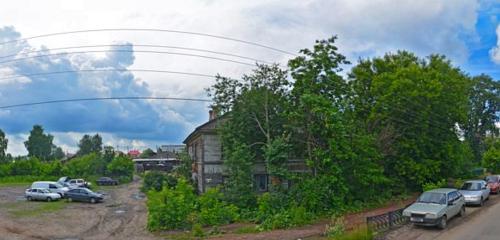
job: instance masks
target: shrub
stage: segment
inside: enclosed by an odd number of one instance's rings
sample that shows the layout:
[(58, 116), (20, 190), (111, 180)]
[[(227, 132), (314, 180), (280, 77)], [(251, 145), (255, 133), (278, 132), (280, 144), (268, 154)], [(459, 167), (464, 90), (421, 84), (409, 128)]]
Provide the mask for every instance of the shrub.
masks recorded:
[(439, 181), (434, 183), (430, 182), (424, 184), (423, 187), (423, 191), (427, 191), (438, 188), (445, 187), (447, 186), (447, 181), (444, 179), (443, 179)]
[(218, 188), (212, 188), (199, 197), (198, 201), (199, 203), (199, 217), (198, 221), (203, 225), (218, 225), (227, 224), (235, 221), (239, 219), (238, 213), (238, 209), (235, 205), (229, 204), (223, 200), (223, 195)]
[(344, 234), (345, 230), (345, 223), (343, 218), (341, 217), (336, 217), (334, 216), (331, 221), (326, 227), (325, 235), (330, 238), (336, 238)]
[(196, 198), (193, 187), (187, 183), (186, 179), (180, 179), (176, 187), (174, 188), (170, 188), (164, 187), (162, 191), (158, 192), (150, 191), (148, 194), (148, 200), (147, 204), (149, 212), (148, 219), (148, 230), (162, 230), (185, 229), (191, 226), (193, 222), (190, 218), (190, 216), (195, 209), (196, 205)]
[(151, 172), (147, 172), (144, 176), (143, 185), (141, 190), (144, 192), (148, 192), (150, 190), (161, 191), (163, 188), (164, 183), (165, 179), (165, 175), (162, 173), (157, 171), (153, 171)]
[(297, 206), (296, 204), (292, 204), (290, 208), (283, 210), (275, 214), (270, 216), (263, 221), (260, 226), (265, 230), (290, 228), (310, 223), (313, 218), (312, 214), (307, 212), (305, 208), (301, 206)]
[(107, 167), (109, 174), (113, 176), (118, 177), (121, 183), (125, 182), (129, 182), (131, 181), (133, 177), (134, 165), (131, 159), (127, 157), (123, 156), (116, 156), (110, 163)]

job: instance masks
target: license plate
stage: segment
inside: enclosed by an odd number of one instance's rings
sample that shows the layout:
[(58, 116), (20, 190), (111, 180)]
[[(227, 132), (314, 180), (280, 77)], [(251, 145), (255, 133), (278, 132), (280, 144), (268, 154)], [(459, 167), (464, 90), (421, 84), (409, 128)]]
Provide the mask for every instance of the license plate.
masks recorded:
[(422, 222), (425, 220), (422, 218), (418, 218), (412, 217), (411, 220), (413, 222)]

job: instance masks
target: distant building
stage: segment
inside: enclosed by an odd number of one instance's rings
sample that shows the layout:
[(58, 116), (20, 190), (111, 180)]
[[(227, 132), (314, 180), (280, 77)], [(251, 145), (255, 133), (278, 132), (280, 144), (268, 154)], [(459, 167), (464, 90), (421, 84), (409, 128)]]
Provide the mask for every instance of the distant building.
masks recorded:
[(178, 153), (184, 150), (185, 149), (185, 145), (160, 145), (162, 146), (158, 147), (157, 152), (169, 152)]
[(180, 163), (179, 157), (177, 152), (167, 151), (159, 151), (153, 155), (147, 158), (141, 158), (137, 157), (133, 159), (136, 171), (141, 172), (152, 170), (165, 171), (170, 171)]
[(138, 150), (129, 150), (131, 151), (127, 151), (129, 152), (126, 154), (132, 158), (136, 158), (140, 156), (141, 152)]
[[(199, 126), (191, 133), (187, 137), (183, 142), (186, 146), (188, 153), (193, 161), (192, 174), (193, 178), (197, 183), (198, 192), (204, 192), (210, 188), (224, 183), (225, 175), (224, 171), (222, 153), (222, 146), (220, 138), (217, 132), (217, 128), (224, 122), (224, 117), (216, 117), (216, 114), (211, 110), (209, 113), (209, 121)], [(252, 168), (256, 189), (254, 190), (261, 192), (267, 192), (270, 181), (266, 168), (265, 161), (255, 162)], [(300, 160), (290, 159), (288, 165), (289, 170), (293, 172), (304, 172), (309, 171), (304, 161)], [(289, 185), (292, 183), (288, 182), (283, 184)]]

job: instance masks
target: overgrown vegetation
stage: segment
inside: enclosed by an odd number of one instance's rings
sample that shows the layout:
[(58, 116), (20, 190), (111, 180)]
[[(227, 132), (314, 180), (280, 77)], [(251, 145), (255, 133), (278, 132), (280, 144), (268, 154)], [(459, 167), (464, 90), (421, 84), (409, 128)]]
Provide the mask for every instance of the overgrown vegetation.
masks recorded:
[[(215, 84), (207, 90), (214, 102), (213, 107), (222, 119), (219, 131), (222, 140), (225, 177), (221, 190), (215, 189), (196, 197), (191, 187), (183, 180), (176, 186), (159, 186), (161, 192), (149, 191), (150, 229), (171, 229), (223, 224), (239, 219), (259, 223), (258, 230), (286, 228), (307, 224), (319, 216), (336, 216), (412, 192), (430, 189), (458, 183), (471, 175), (472, 169), (483, 166), (494, 172), (500, 171), (498, 147), (499, 95), (500, 84), (485, 75), (470, 77), (442, 55), (431, 55), (423, 59), (405, 50), (370, 59), (362, 59), (345, 75), (341, 74), (345, 65), (350, 64), (337, 49), (334, 38), (317, 41), (313, 48), (302, 50), (300, 56), (290, 60), (287, 69), (274, 65), (258, 65), (254, 71), (238, 80), (218, 75)], [(254, 164), (263, 164), (269, 180), (267, 193), (257, 194), (253, 174)], [(286, 162), (291, 159), (305, 160), (308, 172), (293, 171)], [(343, 223), (334, 223), (330, 230), (333, 240), (343, 236)], [(360, 231), (339, 239), (372, 239), (371, 233)], [(183, 176), (189, 180), (190, 159), (184, 159)]]

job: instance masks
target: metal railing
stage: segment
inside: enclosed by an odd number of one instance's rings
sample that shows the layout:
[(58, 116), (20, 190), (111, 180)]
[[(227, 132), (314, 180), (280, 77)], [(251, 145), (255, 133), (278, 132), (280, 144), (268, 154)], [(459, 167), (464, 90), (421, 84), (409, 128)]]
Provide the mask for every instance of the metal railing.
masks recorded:
[(403, 211), (406, 207), (392, 211), (379, 215), (374, 216), (370, 216), (366, 218), (368, 229), (374, 233), (378, 233), (383, 232), (389, 230), (394, 227), (401, 226), (406, 224), (410, 221), (409, 220), (408, 218), (403, 216)]

